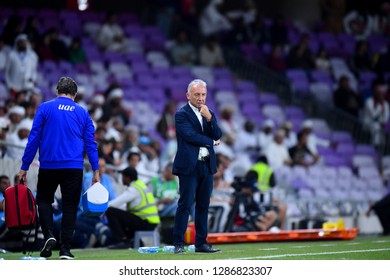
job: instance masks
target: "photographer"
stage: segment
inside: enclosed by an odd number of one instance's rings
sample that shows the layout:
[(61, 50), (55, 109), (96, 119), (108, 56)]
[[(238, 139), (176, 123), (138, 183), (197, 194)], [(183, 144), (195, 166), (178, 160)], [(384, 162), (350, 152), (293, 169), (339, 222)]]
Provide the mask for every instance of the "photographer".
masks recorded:
[(233, 186), (235, 189), (234, 198), (234, 202), (227, 226), (226, 231), (240, 232), (251, 231), (266, 231), (277, 224), (278, 216), (275, 210), (267, 210), (261, 201), (261, 194), (257, 186), (257, 174), (254, 170), (249, 170), (244, 178), (236, 178)]

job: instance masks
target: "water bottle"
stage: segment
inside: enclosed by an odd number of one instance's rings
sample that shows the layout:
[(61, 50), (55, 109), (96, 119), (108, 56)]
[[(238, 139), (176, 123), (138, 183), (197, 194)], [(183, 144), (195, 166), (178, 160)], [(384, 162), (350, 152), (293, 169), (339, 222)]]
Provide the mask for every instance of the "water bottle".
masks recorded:
[(195, 249), (195, 245), (189, 245), (187, 249), (189, 251), (194, 251)]
[(21, 257), (20, 260), (46, 260), (46, 258), (42, 257), (37, 257), (27, 256), (23, 256), (25, 257)]
[(164, 246), (162, 249), (163, 252), (173, 252), (175, 248), (175, 246)]
[(160, 248), (158, 247), (140, 247), (138, 250), (139, 253), (156, 253), (160, 251)]

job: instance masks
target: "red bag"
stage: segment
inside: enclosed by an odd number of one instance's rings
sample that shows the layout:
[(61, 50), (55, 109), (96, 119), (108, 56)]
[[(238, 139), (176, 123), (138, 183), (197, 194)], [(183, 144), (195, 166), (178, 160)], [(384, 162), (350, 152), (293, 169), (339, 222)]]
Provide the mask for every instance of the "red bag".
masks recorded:
[(6, 189), (4, 193), (4, 213), (6, 225), (7, 229), (20, 230), (26, 230), (35, 228), (37, 223), (37, 211), (36, 202), (34, 197), (30, 189), (25, 185), (20, 183), (15, 186), (11, 186)]

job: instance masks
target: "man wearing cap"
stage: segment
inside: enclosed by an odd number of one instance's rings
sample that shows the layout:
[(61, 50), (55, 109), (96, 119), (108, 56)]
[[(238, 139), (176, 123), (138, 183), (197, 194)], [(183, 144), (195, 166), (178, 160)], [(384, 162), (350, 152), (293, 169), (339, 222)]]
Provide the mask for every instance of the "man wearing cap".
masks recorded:
[(57, 86), (57, 98), (43, 103), (38, 107), (29, 136), (27, 145), (23, 155), (21, 169), (18, 174), (20, 180), (26, 181), (27, 171), (39, 148), (39, 170), (36, 197), (41, 227), (45, 238), (45, 242), (40, 254), (44, 258), (52, 256), (52, 249), (58, 244), (54, 234), (53, 212), (52, 205), (58, 185), (60, 185), (63, 207), (63, 214), (60, 237), (60, 250), (59, 255), (60, 259), (73, 259), (74, 255), (70, 251), (77, 215), (77, 211), (81, 194), (84, 163), (84, 154), (86, 153), (94, 173), (92, 183), (100, 182), (98, 159), (97, 144), (94, 140), (94, 128), (91, 117), (86, 110), (73, 101), (77, 93), (77, 85), (74, 80), (68, 77), (60, 77)]
[(121, 172), (123, 185), (128, 187), (127, 189), (114, 199), (109, 202), (107, 211), (105, 213), (110, 228), (113, 236), (114, 243), (107, 248), (112, 249), (127, 249), (132, 247), (132, 240), (134, 237), (136, 231), (147, 231), (154, 230), (160, 222), (158, 211), (153, 194), (143, 182), (138, 179), (137, 171), (132, 167), (127, 167)]
[(196, 232), (195, 245), (195, 252), (210, 253), (219, 252), (206, 242), (208, 229), (208, 210), (210, 202), (210, 198), (213, 187), (213, 174), (217, 172), (214, 146), (219, 145), (222, 134), (215, 117), (214, 113), (210, 111), (205, 103), (207, 94), (207, 85), (203, 80), (196, 79), (189, 83), (186, 95), (189, 102), (175, 113), (175, 125), (177, 137), (178, 148), (174, 161), (172, 173), (179, 177), (179, 192), (180, 196), (175, 217), (174, 232), (173, 240), (175, 247), (174, 254), (184, 253), (184, 236), (188, 223), (189, 216), (195, 200), (195, 228)]

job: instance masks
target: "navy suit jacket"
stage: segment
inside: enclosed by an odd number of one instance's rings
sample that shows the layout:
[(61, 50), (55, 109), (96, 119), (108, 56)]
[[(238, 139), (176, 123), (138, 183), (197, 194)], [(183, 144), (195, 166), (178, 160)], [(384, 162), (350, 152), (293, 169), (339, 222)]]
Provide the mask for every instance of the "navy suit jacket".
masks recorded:
[(175, 120), (176, 134), (178, 146), (177, 153), (175, 157), (172, 172), (176, 175), (191, 175), (195, 168), (198, 158), (200, 147), (205, 147), (208, 149), (210, 157), (209, 166), (210, 173), (213, 174), (217, 172), (216, 163), (216, 158), (214, 150), (214, 140), (221, 139), (222, 133), (218, 125), (214, 113), (210, 111), (212, 115), (212, 120), (208, 123), (203, 116), (203, 132), (202, 127), (197, 117), (190, 106), (187, 104), (175, 113)]

